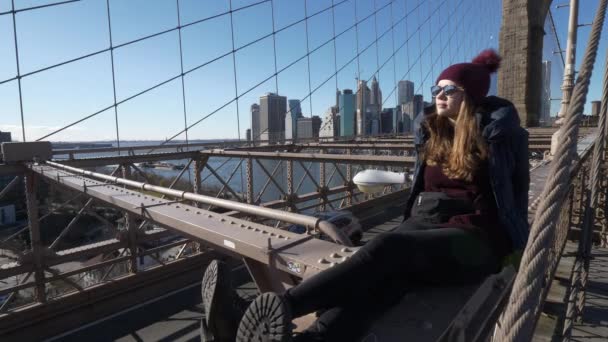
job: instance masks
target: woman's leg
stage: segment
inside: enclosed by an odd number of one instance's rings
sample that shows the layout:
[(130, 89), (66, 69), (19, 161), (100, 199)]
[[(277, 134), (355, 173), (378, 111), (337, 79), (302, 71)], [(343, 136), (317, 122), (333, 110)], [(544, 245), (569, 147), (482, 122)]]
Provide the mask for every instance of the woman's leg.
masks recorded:
[(327, 342), (358, 341), (368, 334), (374, 322), (393, 306), (401, 300), (407, 289), (394, 286), (393, 283), (388, 283), (387, 286), (376, 290), (376, 293), (371, 293), (354, 300), (343, 306), (335, 307), (324, 311), (310, 328), (297, 338), (294, 338), (294, 342), (302, 342), (323, 341)]
[[(237, 341), (242, 342), (266, 338), (272, 341), (291, 341), (290, 323), (293, 318), (322, 309), (348, 307), (353, 309), (338, 311), (326, 324), (326, 332), (338, 336), (343, 329), (349, 329), (347, 322), (358, 319), (368, 325), (373, 319), (363, 314), (366, 308), (358, 306), (359, 302), (373, 305), (376, 300), (386, 300), (402, 294), (409, 288), (428, 285), (440, 285), (473, 281), (493, 272), (498, 271), (500, 264), (490, 249), (488, 241), (475, 232), (456, 228), (440, 228), (442, 229), (416, 230), (390, 233), (381, 235), (362, 248), (350, 259), (313, 277), (290, 289), (283, 296), (272, 293), (265, 293), (260, 296), (249, 306), (242, 319), (237, 332)], [(386, 310), (389, 306), (381, 308)]]
[(399, 229), (395, 232), (387, 233), (379, 236), (364, 246), (348, 260), (314, 276), (287, 291), (284, 297), (292, 312), (292, 316), (296, 317), (322, 309), (344, 306), (372, 292), (384, 289), (388, 282), (397, 289), (427, 285), (439, 285), (473, 281), (488, 274), (499, 270), (499, 261), (493, 254), (486, 239), (475, 231), (456, 228), (421, 230)]

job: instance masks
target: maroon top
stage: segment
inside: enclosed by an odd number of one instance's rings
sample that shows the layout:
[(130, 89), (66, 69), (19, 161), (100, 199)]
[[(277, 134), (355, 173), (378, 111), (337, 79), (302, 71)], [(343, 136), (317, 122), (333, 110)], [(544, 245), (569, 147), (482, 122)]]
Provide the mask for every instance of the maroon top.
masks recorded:
[(498, 250), (500, 254), (509, 252), (510, 248), (510, 241), (506, 231), (502, 226), (499, 219), (496, 204), (490, 182), (488, 166), (484, 163), (479, 170), (474, 176), (472, 182), (459, 179), (450, 179), (444, 173), (441, 166), (436, 165), (434, 166), (426, 165), (424, 172), (424, 191), (431, 192), (442, 192), (453, 198), (467, 200), (473, 203), (474, 213), (453, 216), (445, 223), (440, 226), (445, 227), (472, 229), (479, 228), (486, 233), (490, 241)]

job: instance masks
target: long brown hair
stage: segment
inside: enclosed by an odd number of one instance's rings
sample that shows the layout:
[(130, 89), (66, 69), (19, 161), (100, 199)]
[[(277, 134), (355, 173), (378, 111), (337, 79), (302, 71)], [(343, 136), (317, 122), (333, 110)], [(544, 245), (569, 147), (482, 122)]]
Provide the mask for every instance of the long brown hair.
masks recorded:
[(487, 159), (488, 151), (487, 145), (480, 134), (475, 114), (476, 108), (468, 95), (465, 92), (458, 116), (454, 126), (447, 117), (433, 113), (426, 121), (426, 127), (431, 135), (425, 147), (423, 154), (424, 159), (428, 165), (439, 165), (443, 168), (443, 172), (450, 178), (455, 179), (461, 179), (472, 181), (475, 172), (483, 161)]

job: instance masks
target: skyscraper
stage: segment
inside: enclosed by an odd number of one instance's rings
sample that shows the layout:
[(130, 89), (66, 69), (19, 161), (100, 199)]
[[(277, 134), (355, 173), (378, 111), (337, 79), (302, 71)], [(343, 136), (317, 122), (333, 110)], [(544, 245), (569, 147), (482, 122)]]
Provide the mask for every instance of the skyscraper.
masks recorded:
[(321, 124), (321, 128), (319, 132), (319, 137), (330, 138), (334, 136), (334, 128), (336, 124), (336, 118), (337, 116), (334, 111), (335, 107), (329, 107), (329, 108), (325, 113), (325, 118), (323, 118), (323, 123)]
[(320, 130), (322, 122), (321, 118), (318, 116), (313, 116), (312, 119), (312, 136), (315, 137), (319, 137)]
[(288, 112), (289, 110), (291, 114), (292, 113), (297, 117), (302, 117), (302, 113), (300, 100), (296, 99), (290, 99), (288, 102)]
[(339, 107), (339, 100), (341, 93), (339, 89), (336, 89), (336, 101), (335, 105), (338, 109)]
[(297, 135), (299, 139), (309, 139), (313, 137), (313, 119), (311, 118), (306, 118), (302, 117), (297, 119)]
[(287, 102), (287, 98), (273, 93), (268, 93), (261, 97), (260, 98), (260, 120), (261, 140), (267, 140), (271, 143), (275, 143), (284, 139), (285, 133), (285, 119)]
[(412, 101), (414, 103), (413, 107), (414, 111), (414, 115), (412, 118), (412, 120), (416, 118), (419, 115), (423, 113), (424, 109), (424, 104), (423, 95), (419, 94), (417, 94), (413, 96)]
[[(370, 104), (378, 106), (379, 107), (379, 109), (382, 104), (382, 94), (379, 86), (379, 82), (377, 80), (375, 76), (374, 76), (372, 80), (371, 86), (370, 103), (369, 101)], [(377, 111), (380, 112), (380, 110)]]
[(408, 133), (411, 128), (410, 122), (414, 121), (415, 118), (422, 113), (424, 109), (424, 105), (423, 96), (419, 94), (415, 94), (409, 102), (401, 105), (401, 122), (403, 122), (403, 132)]
[(402, 80), (398, 82), (398, 104), (404, 104), (408, 102), (413, 98), (414, 94), (414, 84), (412, 81), (406, 80)]
[[(297, 128), (296, 125), (292, 119), (293, 118), (291, 113), (287, 112), (285, 116), (285, 139), (288, 140), (295, 140), (297, 136), (297, 133), (295, 128)], [(295, 141), (291, 141), (292, 143)]]
[(371, 121), (371, 127), (370, 134), (374, 136), (378, 135), (380, 133), (379, 128), (379, 120), (377, 119), (375, 119)]
[[(287, 129), (285, 134), (286, 140), (288, 135), (293, 138), (297, 138), (296, 123), (297, 118), (302, 117), (301, 105), (300, 100), (294, 99), (289, 99), (288, 102), (288, 106), (287, 111), (291, 119), (291, 123), (290, 125), (292, 132), (288, 134)], [(286, 126), (287, 128), (287, 121)]]
[(380, 121), (380, 133), (386, 134), (387, 133), (392, 133), (393, 131), (393, 124), (395, 108), (385, 108), (382, 112), (381, 111), (379, 123)]
[[(368, 133), (373, 134), (373, 129), (371, 125), (374, 120), (379, 120), (380, 114), (382, 110), (382, 95), (379, 84), (379, 83), (374, 75), (372, 80), (369, 105), (368, 105), (366, 110), (368, 116), (366, 121), (367, 131)], [(379, 132), (380, 127), (378, 125), (378, 130), (375, 134)]]
[(370, 100), (370, 90), (365, 81), (361, 80), (358, 80), (357, 98), (356, 119), (356, 135), (365, 135), (367, 131), (366, 126), (366, 118), (367, 106)]
[(539, 114), (539, 125), (544, 126), (549, 125), (551, 121), (550, 119), (551, 107), (551, 87), (550, 83), (551, 79), (551, 61), (547, 60), (542, 61), (541, 78), (541, 97)]
[(599, 116), (600, 114), (601, 107), (602, 101), (591, 101), (591, 116)]
[(260, 140), (260, 110), (259, 105), (254, 103), (255, 104), (252, 104), (250, 109), (251, 111), (251, 129), (252, 141), (256, 141)]
[(340, 96), (339, 101), (340, 123), (340, 136), (351, 136), (355, 135), (355, 126), (356, 98), (351, 89), (344, 89), (343, 93)]
[(399, 125), (401, 124), (402, 127), (401, 116), (401, 106), (397, 106), (399, 107), (394, 108), (393, 112), (392, 121), (392, 132), (395, 133), (399, 133)]

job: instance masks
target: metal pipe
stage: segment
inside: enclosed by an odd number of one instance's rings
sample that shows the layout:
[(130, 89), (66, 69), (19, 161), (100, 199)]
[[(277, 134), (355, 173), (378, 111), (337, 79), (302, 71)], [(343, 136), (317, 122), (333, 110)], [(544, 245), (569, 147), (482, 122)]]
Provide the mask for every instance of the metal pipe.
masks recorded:
[(189, 200), (211, 205), (252, 215), (260, 216), (271, 219), (317, 228), (332, 238), (336, 242), (346, 246), (352, 246), (352, 244), (345, 234), (336, 228), (333, 224), (314, 217), (257, 206), (193, 193), (166, 188), (116, 177), (63, 165), (55, 162), (47, 161), (46, 164), (56, 168), (99, 179), (110, 181), (117, 184), (122, 184), (145, 191), (151, 191), (185, 200)]
[(561, 125), (561, 124), (565, 117), (570, 100), (574, 83), (576, 49), (578, 22), (578, 14), (579, 4), (578, 0), (570, 0), (570, 8), (568, 30), (568, 36), (566, 52), (566, 59), (564, 73), (563, 83), (561, 88), (563, 92), (561, 105), (556, 124)]

